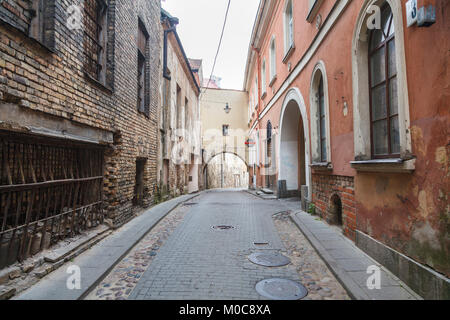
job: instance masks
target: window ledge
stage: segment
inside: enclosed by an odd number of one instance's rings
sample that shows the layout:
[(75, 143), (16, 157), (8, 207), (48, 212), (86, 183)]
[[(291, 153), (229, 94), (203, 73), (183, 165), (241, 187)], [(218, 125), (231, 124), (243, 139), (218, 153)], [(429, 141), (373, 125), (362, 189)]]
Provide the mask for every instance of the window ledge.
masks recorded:
[(261, 99), (263, 99), (267, 96), (267, 92), (266, 91), (262, 94)]
[(274, 75), (271, 80), (269, 84), (269, 88), (270, 86), (271, 88), (277, 79), (277, 75)]
[(318, 12), (321, 5), (323, 1), (324, 0), (316, 0), (312, 7), (311, 8), (308, 13), (308, 15), (306, 19), (309, 23), (312, 23)]
[(352, 168), (362, 172), (375, 172), (398, 173), (412, 173), (415, 169), (415, 165), (416, 159), (405, 160), (400, 158), (395, 158), (393, 159), (366, 160), (362, 161), (351, 161), (350, 163)]
[(102, 90), (105, 91), (110, 94), (113, 94), (113, 90), (109, 87), (97, 80), (91, 76), (86, 72), (84, 72), (85, 79), (92, 83)]
[(295, 45), (293, 44), (292, 44), (286, 53), (283, 59), (283, 63), (285, 64), (289, 61), (288, 60), (291, 56), (295, 49)]
[(332, 163), (328, 162), (313, 162), (310, 166), (312, 169), (316, 170), (331, 171), (333, 170), (333, 166)]

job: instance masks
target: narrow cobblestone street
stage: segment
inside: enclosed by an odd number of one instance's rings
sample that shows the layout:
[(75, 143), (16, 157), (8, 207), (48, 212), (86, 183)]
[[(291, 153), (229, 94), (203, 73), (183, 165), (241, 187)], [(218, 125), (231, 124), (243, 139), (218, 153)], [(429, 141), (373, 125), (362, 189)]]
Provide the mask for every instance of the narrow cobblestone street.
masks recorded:
[[(349, 299), (348, 295), (301, 233), (282, 211), (279, 201), (273, 200), (262, 200), (246, 192), (213, 191), (204, 193), (171, 213), (152, 230), (116, 267), (87, 298), (108, 300), (145, 299), (265, 299), (256, 292), (255, 287), (256, 283), (267, 278), (283, 278), (301, 282), (307, 287), (310, 293), (305, 299)], [(279, 252), (291, 258), (292, 263), (284, 267), (272, 268), (255, 265), (248, 260), (248, 255), (261, 251)], [(232, 226), (234, 229), (222, 230), (212, 228), (216, 226)]]

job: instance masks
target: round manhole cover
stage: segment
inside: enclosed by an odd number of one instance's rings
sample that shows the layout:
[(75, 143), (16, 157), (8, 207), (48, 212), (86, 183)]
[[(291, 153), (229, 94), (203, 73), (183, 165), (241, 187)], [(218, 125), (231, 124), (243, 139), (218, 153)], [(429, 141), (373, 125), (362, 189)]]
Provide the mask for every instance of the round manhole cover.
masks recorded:
[(304, 298), (308, 293), (307, 289), (302, 285), (296, 282), (290, 280), (284, 279), (275, 278), (261, 281), (256, 285), (256, 291), (261, 295), (268, 298), (275, 300), (298, 300)]
[(234, 229), (234, 227), (233, 226), (225, 225), (219, 225), (217, 226), (213, 226), (212, 228), (216, 230), (227, 230)]
[(266, 253), (258, 252), (260, 253), (255, 253), (251, 254), (248, 258), (252, 263), (268, 267), (279, 267), (287, 265), (292, 261), (287, 257), (278, 253)]

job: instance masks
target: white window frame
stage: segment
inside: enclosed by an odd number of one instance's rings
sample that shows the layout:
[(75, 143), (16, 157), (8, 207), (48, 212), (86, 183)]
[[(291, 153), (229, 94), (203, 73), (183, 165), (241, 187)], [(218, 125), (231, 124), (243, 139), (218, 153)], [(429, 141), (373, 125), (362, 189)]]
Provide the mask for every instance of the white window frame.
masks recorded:
[(270, 82), (269, 86), (271, 86), (273, 83), (277, 75), (276, 66), (276, 47), (275, 36), (273, 36), (270, 43)]
[(321, 151), (320, 118), (320, 107), (316, 97), (319, 88), (320, 80), (320, 76), (322, 77), (323, 83), (325, 111), (325, 122), (326, 128), (325, 132), (326, 144), (326, 163), (331, 163), (330, 127), (329, 102), (328, 85), (326, 69), (323, 61), (319, 61), (314, 68), (311, 79), (310, 88), (311, 124), (311, 137), (312, 165), (323, 163)]
[(267, 91), (266, 88), (266, 61), (264, 57), (261, 67), (261, 77), (262, 95), (260, 96), (264, 97)]
[[(287, 55), (291, 49), (292, 48), (294, 47), (294, 8), (293, 1), (291, 0), (287, 0), (285, 4), (284, 13), (284, 33), (285, 51), (285, 55)], [(289, 6), (291, 9), (291, 16), (289, 20), (288, 16), (288, 10)]]
[[(359, 14), (353, 37), (352, 46), (353, 92), (354, 144), (355, 161), (351, 163), (354, 168), (367, 170), (366, 163), (372, 163), (375, 165), (381, 161), (373, 160), (371, 152), (370, 113), (369, 102), (369, 69), (368, 67), (369, 33), (367, 21), (371, 15), (368, 11), (372, 5), (380, 5), (385, 1), (375, 0), (370, 0), (365, 3)], [(402, 2), (395, 0), (386, 0), (391, 9), (394, 21), (396, 54), (399, 116), (400, 148), (400, 159), (391, 159), (392, 163), (396, 162), (394, 171), (412, 171), (415, 167), (412, 155), (411, 132), (410, 124), (408, 90), (406, 71), (406, 66), (402, 8)]]

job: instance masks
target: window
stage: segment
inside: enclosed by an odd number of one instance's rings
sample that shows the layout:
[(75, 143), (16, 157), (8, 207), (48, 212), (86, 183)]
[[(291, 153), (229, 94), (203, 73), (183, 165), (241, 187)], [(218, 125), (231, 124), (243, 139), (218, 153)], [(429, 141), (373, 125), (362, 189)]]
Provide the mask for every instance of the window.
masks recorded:
[(107, 6), (104, 0), (86, 0), (84, 3), (84, 22), (85, 28), (84, 32), (85, 38), (84, 36), (85, 71), (90, 77), (104, 84), (106, 77), (106, 30), (107, 32), (106, 23)]
[(276, 76), (276, 53), (275, 38), (272, 38), (270, 48), (270, 80), (272, 84)]
[(176, 108), (176, 118), (175, 116), (176, 122), (176, 129), (182, 128), (181, 127), (181, 89), (180, 87), (177, 83), (177, 95), (176, 99), (177, 103)]
[(328, 87), (325, 65), (323, 61), (319, 61), (316, 65), (313, 72), (311, 83), (310, 95), (311, 111), (311, 144), (313, 165), (325, 164), (331, 162), (331, 158), (329, 118)]
[[(412, 150), (409, 109), (408, 88), (406, 70), (405, 45), (403, 19), (403, 6), (401, 2), (390, 0), (383, 1), (369, 0), (364, 3), (359, 13), (352, 43), (353, 124), (354, 132), (354, 159), (351, 163), (352, 167), (358, 170), (376, 172), (382, 172), (388, 165), (390, 172), (410, 173), (415, 170), (415, 161)], [(374, 14), (370, 14), (373, 4), (380, 7), (380, 29), (371, 29)]]
[(262, 93), (263, 91), (262, 96), (265, 96), (266, 90), (266, 62), (264, 58), (262, 65), (261, 75), (262, 79), (261, 78)]
[[(167, 128), (167, 114), (170, 103), (170, 97), (171, 89), (170, 91), (171, 84), (170, 80), (169, 80), (165, 78), (161, 81), (163, 81), (162, 88), (162, 96), (161, 117), (161, 129), (166, 130)], [(167, 73), (170, 74), (170, 72)]]
[(294, 44), (294, 30), (293, 11), (293, 7), (292, 0), (288, 0), (286, 4), (286, 6), (284, 15), (285, 29), (284, 27), (285, 33), (285, 53), (287, 54)]
[[(268, 121), (266, 132), (267, 146), (267, 158), (268, 158), (270, 162), (270, 160), (272, 156), (272, 125), (270, 121)], [(270, 164), (270, 163), (271, 162), (267, 163)]]
[(399, 122), (398, 108), (397, 69), (395, 57), (395, 37), (393, 17), (391, 9), (389, 5), (385, 4), (382, 9), (381, 14), (381, 29), (375, 29), (370, 32), (369, 43), (369, 81), (370, 99), (372, 158), (398, 157), (400, 153)]
[(149, 113), (149, 106), (148, 91), (147, 87), (149, 82), (147, 69), (148, 53), (148, 34), (142, 21), (140, 19), (138, 22), (138, 41), (137, 45), (138, 49), (138, 80), (137, 78), (138, 86), (138, 94), (137, 92), (138, 99), (137, 103), (139, 111), (146, 114), (148, 117)]
[(186, 130), (188, 129), (189, 113), (189, 107), (188, 109), (189, 102), (187, 98), (185, 98), (185, 114), (184, 112), (185, 117), (184, 122), (185, 122), (184, 129)]
[(258, 78), (256, 75), (255, 82), (255, 89), (256, 93), (255, 96), (255, 110), (258, 106), (259, 99), (258, 96), (259, 91), (258, 84)]
[(228, 136), (229, 132), (229, 125), (224, 125), (222, 126), (223, 132), (223, 136)]
[(320, 76), (319, 88), (317, 94), (316, 98), (318, 102), (319, 110), (319, 120), (320, 148), (321, 162), (327, 162), (327, 154), (326, 121), (325, 104), (324, 85), (322, 76)]
[(42, 0), (37, 0), (32, 2), (32, 11), (31, 13), (32, 17), (29, 32), (30, 37), (31, 37), (42, 43), (44, 42), (44, 34), (45, 36), (44, 27), (44, 1)]

